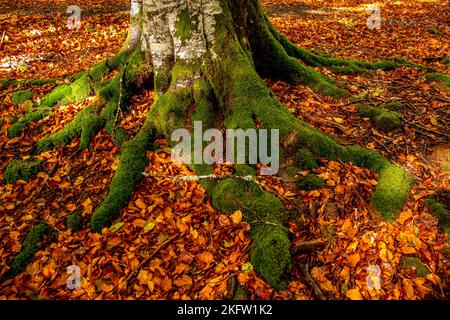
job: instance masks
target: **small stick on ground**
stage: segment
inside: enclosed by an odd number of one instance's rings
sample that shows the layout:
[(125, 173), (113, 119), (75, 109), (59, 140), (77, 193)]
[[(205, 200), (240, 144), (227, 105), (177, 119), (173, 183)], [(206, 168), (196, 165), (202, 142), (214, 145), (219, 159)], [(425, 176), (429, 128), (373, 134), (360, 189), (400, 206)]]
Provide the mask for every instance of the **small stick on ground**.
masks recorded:
[(312, 288), (314, 296), (321, 300), (328, 300), (324, 293), (322, 291), (319, 286), (315, 280), (311, 275), (309, 271), (309, 263), (305, 264), (300, 264), (300, 269), (308, 285)]
[(323, 248), (327, 245), (328, 241), (320, 239), (316, 239), (316, 240), (307, 241), (298, 243), (293, 246), (293, 251), (294, 253), (301, 252), (308, 252)]

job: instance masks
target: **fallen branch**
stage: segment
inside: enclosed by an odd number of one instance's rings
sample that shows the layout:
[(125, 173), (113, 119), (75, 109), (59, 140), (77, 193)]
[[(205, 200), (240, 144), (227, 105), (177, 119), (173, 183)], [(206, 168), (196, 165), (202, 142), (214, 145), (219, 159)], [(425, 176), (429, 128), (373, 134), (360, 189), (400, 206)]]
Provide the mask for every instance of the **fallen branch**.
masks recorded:
[(418, 132), (424, 135), (426, 135), (430, 137), (431, 138), (436, 138), (434, 137), (429, 135), (436, 135), (444, 137), (447, 139), (449, 138), (449, 135), (445, 134), (447, 133), (442, 133), (438, 131), (425, 127), (407, 119), (403, 117), (402, 120), (409, 124), (410, 125), (416, 127), (416, 129), (419, 129)]
[(316, 240), (307, 241), (298, 243), (294, 245), (292, 249), (294, 253), (301, 252), (308, 252), (313, 251), (317, 249), (321, 249), (325, 247), (327, 245), (328, 241), (320, 239), (316, 239)]
[(327, 298), (315, 280), (312, 276), (309, 271), (309, 263), (305, 264), (300, 264), (300, 269), (306, 281), (311, 288), (312, 288), (314, 296), (321, 300), (328, 300)]
[(231, 178), (233, 178), (256, 183), (259, 185), (261, 185), (256, 176), (249, 175), (245, 176), (227, 175), (213, 175), (215, 174), (200, 176), (195, 175), (185, 176), (180, 176), (161, 174), (152, 173), (148, 173), (144, 172), (143, 174), (145, 177), (149, 177), (166, 178), (174, 180), (176, 182), (198, 182), (202, 180), (221, 180)]

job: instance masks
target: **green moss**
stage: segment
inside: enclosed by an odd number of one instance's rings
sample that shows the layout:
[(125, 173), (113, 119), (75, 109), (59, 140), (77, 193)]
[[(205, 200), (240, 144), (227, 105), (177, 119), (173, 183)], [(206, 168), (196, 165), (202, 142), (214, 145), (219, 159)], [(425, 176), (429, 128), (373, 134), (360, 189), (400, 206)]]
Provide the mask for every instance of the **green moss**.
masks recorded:
[(442, 59), (440, 62), (441, 64), (450, 65), (450, 57), (449, 57)]
[(159, 98), (156, 102), (149, 115), (152, 122), (159, 132), (161, 132), (166, 137), (170, 137), (174, 129), (183, 128), (185, 124), (185, 116), (194, 103), (194, 101), (191, 88), (184, 88), (177, 91), (173, 90), (170, 90)]
[(434, 28), (431, 28), (427, 30), (429, 33), (434, 35), (441, 36), (443, 35), (442, 31), (439, 30)]
[(190, 39), (193, 31), (197, 28), (198, 22), (198, 15), (191, 15), (190, 11), (187, 9), (182, 9), (178, 16), (178, 19), (175, 24), (175, 36), (179, 38), (183, 43)]
[(285, 171), (289, 176), (293, 177), (297, 176), (298, 172), (300, 169), (292, 165), (288, 165), (285, 167)]
[(90, 81), (89, 75), (87, 72), (83, 74), (76, 80), (70, 85), (70, 94), (68, 97), (64, 97), (63, 99), (67, 99), (67, 102), (80, 102), (87, 98), (91, 92)]
[(397, 112), (402, 111), (405, 107), (404, 105), (398, 102), (392, 102), (394, 103), (390, 103), (383, 105), (382, 104), (382, 108), (386, 109), (387, 110)]
[(430, 68), (419, 64), (413, 63), (405, 59), (399, 58), (385, 59), (373, 62), (369, 62), (354, 60), (349, 60), (332, 57), (331, 55), (322, 53), (315, 50), (312, 51), (301, 48), (291, 42), (284, 36), (279, 33), (272, 25), (268, 18), (265, 16), (265, 21), (274, 37), (283, 47), (290, 56), (301, 60), (307, 65), (315, 67), (326, 67), (331, 69), (336, 72), (347, 74), (351, 74), (361, 72), (366, 72), (366, 70), (371, 70), (380, 69), (388, 71), (403, 66), (425, 70), (429, 70)]
[(316, 168), (320, 167), (319, 166), (315, 157), (314, 156), (308, 149), (302, 148), (297, 153), (295, 159), (295, 166), (302, 170), (310, 170)]
[(376, 116), (373, 120), (376, 126), (381, 130), (385, 132), (389, 132), (394, 130), (400, 128), (402, 123), (400, 118), (398, 114), (393, 112), (383, 112)]
[(416, 275), (419, 277), (424, 277), (431, 273), (426, 266), (419, 258), (415, 257), (406, 257), (401, 261), (400, 266), (403, 269), (413, 270), (416, 271)]
[(10, 268), (5, 278), (10, 278), (20, 274), (33, 259), (35, 254), (39, 249), (41, 243), (46, 235), (50, 234), (51, 230), (50, 226), (43, 223), (35, 226), (32, 230), (26, 237), (24, 241), (20, 252), (14, 258), (11, 263)]
[(362, 116), (371, 118), (372, 120), (379, 129), (385, 132), (389, 132), (394, 130), (400, 128), (402, 124), (400, 114), (396, 112), (391, 111), (387, 111), (382, 108), (365, 105), (359, 105), (359, 111)]
[(80, 212), (75, 212), (68, 216), (66, 223), (67, 227), (73, 231), (74, 233), (82, 228), (82, 216)]
[(437, 73), (432, 73), (427, 76), (427, 79), (433, 81), (439, 82), (443, 84), (447, 91), (450, 91), (450, 76), (445, 74)]
[(61, 85), (55, 88), (47, 95), (42, 99), (39, 106), (17, 121), (8, 131), (8, 137), (13, 138), (19, 136), (23, 130), (27, 128), (32, 123), (40, 120), (47, 116), (51, 112), (51, 108), (59, 102), (64, 103), (79, 102), (85, 99), (90, 93), (90, 81), (87, 74), (81, 74), (76, 81), (75, 81), (70, 85)]
[(129, 201), (134, 188), (138, 181), (142, 180), (144, 170), (148, 163), (146, 152), (150, 143), (153, 139), (155, 133), (149, 122), (147, 121), (136, 136), (131, 141), (124, 143), (120, 159), (119, 166), (112, 180), (109, 192), (106, 198), (96, 210), (91, 219), (91, 229), (95, 232), (101, 232), (102, 229), (110, 226), (113, 221), (117, 218), (122, 207)]
[(200, 79), (195, 82), (193, 87), (194, 99), (197, 106), (192, 117), (192, 121), (200, 121), (207, 127), (213, 127), (214, 118), (215, 118), (214, 106), (217, 105), (217, 101), (215, 99), (214, 91), (209, 82), (203, 79)]
[(106, 62), (104, 62), (106, 61), (95, 64), (89, 72), (89, 76), (93, 82), (97, 82), (101, 81), (104, 76), (110, 72), (110, 70)]
[(5, 170), (4, 178), (7, 183), (14, 184), (19, 180), (23, 180), (28, 181), (34, 176), (41, 171), (43, 162), (39, 160), (32, 161), (12, 160), (8, 165)]
[(378, 185), (371, 200), (375, 206), (383, 215), (386, 219), (391, 220), (396, 219), (396, 213), (400, 212), (403, 208), (404, 204), (408, 197), (409, 191), (413, 182), (413, 178), (411, 174), (400, 166), (389, 164), (382, 167), (379, 171)]
[(255, 235), (250, 251), (250, 260), (255, 269), (255, 271), (263, 275), (270, 285), (277, 290), (281, 290), (285, 289), (287, 285), (287, 281), (282, 278), (289, 272), (291, 267), (290, 252), (290, 242), (285, 230), (283, 228), (270, 225), (261, 228), (258, 234)]
[(323, 180), (315, 175), (311, 174), (301, 180), (297, 185), (298, 188), (302, 190), (315, 190), (323, 188), (328, 184)]
[[(260, 8), (254, 8), (254, 12), (256, 12), (255, 23), (250, 24), (250, 43), (256, 67), (259, 73), (270, 78), (282, 80), (291, 84), (305, 84), (315, 91), (337, 98), (347, 96), (348, 92), (346, 90), (339, 88), (335, 85), (334, 80), (307, 66), (299, 63), (296, 57), (292, 57), (283, 47), (280, 41), (271, 31), (269, 27), (271, 23), (264, 23), (264, 16)], [(286, 41), (288, 39), (282, 38)]]
[(330, 68), (333, 72), (342, 74), (349, 75), (360, 73), (367, 72), (364, 68), (361, 68), (355, 65), (347, 65), (345, 66), (331, 66)]
[[(213, 191), (212, 196), (214, 206), (226, 213), (232, 213), (238, 210), (243, 210), (247, 221), (253, 224), (251, 231), (253, 242), (250, 254), (251, 262), (255, 268), (269, 283), (273, 287), (280, 290), (284, 288), (286, 284), (282, 279), (291, 266), (289, 249), (290, 243), (286, 229), (281, 224), (288, 216), (287, 211), (280, 199), (269, 193), (261, 190), (255, 183), (229, 178), (218, 183)], [(243, 166), (238, 170), (240, 174), (246, 175), (254, 172), (247, 165), (247, 169)]]
[(34, 94), (34, 93), (28, 90), (23, 90), (14, 92), (11, 98), (12, 103), (16, 105), (19, 105), (28, 100), (30, 100), (33, 98)]
[(155, 90), (158, 92), (164, 92), (170, 87), (171, 79), (170, 74), (163, 73), (159, 73), (155, 75), (155, 81), (154, 79), (155, 85)]
[(118, 146), (121, 146), (130, 139), (127, 133), (121, 128), (116, 128), (113, 133), (113, 137), (115, 141)]
[(37, 149), (41, 152), (48, 150), (52, 148), (69, 144), (75, 137), (80, 136), (80, 143), (79, 150), (87, 149), (92, 139), (103, 126), (105, 121), (99, 116), (96, 114), (95, 107), (87, 108), (78, 113), (75, 119), (66, 125), (63, 129), (52, 135), (41, 140), (37, 144)]
[(428, 198), (425, 203), (429, 209), (431, 214), (439, 219), (439, 225), (441, 229), (445, 232), (450, 233), (450, 193), (443, 191), (438, 191), (433, 195)]
[(9, 138), (13, 138), (18, 136), (27, 128), (30, 123), (38, 121), (42, 119), (46, 116), (48, 115), (48, 111), (43, 109), (35, 109), (31, 111), (27, 114), (27, 115), (21, 118), (9, 128), (7, 133)]
[(18, 80), (6, 78), (0, 78), (0, 84), (2, 87), (13, 86), (20, 86), (18, 85), (25, 86), (42, 86), (46, 84), (58, 82), (56, 81), (61, 81), (64, 79), (36, 79)]

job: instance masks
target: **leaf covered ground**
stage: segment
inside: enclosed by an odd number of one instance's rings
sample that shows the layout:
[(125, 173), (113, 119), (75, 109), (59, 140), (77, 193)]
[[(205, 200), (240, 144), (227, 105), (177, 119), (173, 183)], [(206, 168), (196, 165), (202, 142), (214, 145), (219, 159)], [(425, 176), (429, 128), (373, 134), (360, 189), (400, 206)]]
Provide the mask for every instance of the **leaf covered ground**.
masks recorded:
[[(370, 120), (359, 115), (354, 99), (332, 100), (316, 94), (306, 87), (268, 81), (268, 85), (293, 114), (314, 126), (347, 142), (376, 150), (414, 173), (415, 185), (403, 210), (394, 222), (384, 222), (370, 207), (370, 197), (377, 183), (377, 174), (353, 165), (324, 160), (313, 172), (327, 182), (324, 188), (312, 191), (300, 191), (276, 178), (264, 178), (262, 184), (283, 199), (288, 207), (292, 207), (302, 199), (306, 214), (288, 221), (293, 245), (311, 240), (321, 239), (327, 241), (324, 249), (295, 254), (289, 287), (281, 292), (274, 291), (254, 271), (249, 261), (250, 227), (239, 211), (230, 217), (214, 210), (204, 190), (195, 182), (177, 183), (170, 179), (147, 177), (138, 185), (128, 206), (121, 211), (121, 219), (101, 234), (90, 233), (89, 220), (92, 212), (105, 196), (117, 165), (120, 150), (105, 130), (98, 134), (87, 151), (77, 152), (79, 140), (40, 155), (46, 162), (41, 172), (32, 180), (8, 184), (3, 181), (5, 168), (12, 159), (28, 159), (37, 140), (59, 130), (72, 119), (89, 101), (57, 107), (49, 117), (34, 124), (20, 137), (9, 140), (5, 131), (30, 107), (27, 101), (16, 107), (11, 100), (14, 91), (28, 89), (35, 93), (35, 100), (50, 91), (55, 84), (39, 86), (2, 87), (0, 94), (0, 277), (5, 274), (12, 259), (20, 250), (25, 236), (38, 221), (44, 221), (57, 231), (46, 239), (24, 272), (0, 284), (0, 299), (221, 299), (230, 297), (231, 288), (241, 285), (250, 299), (312, 299), (317, 298), (299, 265), (308, 265), (310, 275), (328, 299), (446, 299), (449, 284), (448, 235), (439, 230), (437, 219), (430, 215), (423, 201), (439, 189), (450, 192), (449, 171), (450, 95), (444, 86), (426, 79), (427, 71), (404, 67), (394, 70), (352, 75), (335, 74), (325, 69), (319, 70), (334, 77), (349, 88), (355, 99), (365, 99), (377, 104), (400, 102), (405, 105), (402, 129), (393, 133), (380, 132)], [(434, 68), (437, 72), (450, 74), (450, 67), (438, 58), (449, 57), (450, 9), (444, 1), (380, 1), (383, 23), (380, 30), (366, 29), (367, 11), (360, 1), (264, 0), (264, 5), (274, 25), (292, 41), (307, 49), (320, 49), (335, 56), (351, 59), (402, 58)], [(67, 30), (65, 9), (70, 1), (41, 1), (31, 6), (28, 0), (21, 0), (6, 4), (0, 11), (0, 78), (28, 79), (51, 78), (63, 79), (91, 67), (119, 50), (126, 36), (128, 23), (128, 1), (80, 1), (79, 6), (83, 9), (81, 30)], [(167, 141), (159, 141), (159, 148), (148, 153), (148, 172), (171, 175), (192, 175), (186, 167), (172, 165)], [(120, 125), (130, 135), (137, 133), (153, 103), (154, 93), (147, 91), (133, 98), (131, 109)], [(67, 268), (70, 264), (80, 266), (83, 288), (72, 291), (66, 288)], [(84, 229), (74, 233), (66, 227), (66, 218), (74, 212), (82, 213)], [(418, 257), (427, 268), (425, 274), (404, 266), (407, 257)], [(371, 285), (371, 267), (381, 271), (380, 286)], [(217, 167), (217, 174), (231, 174), (229, 167)], [(430, 29), (440, 30), (441, 35), (433, 34)]]

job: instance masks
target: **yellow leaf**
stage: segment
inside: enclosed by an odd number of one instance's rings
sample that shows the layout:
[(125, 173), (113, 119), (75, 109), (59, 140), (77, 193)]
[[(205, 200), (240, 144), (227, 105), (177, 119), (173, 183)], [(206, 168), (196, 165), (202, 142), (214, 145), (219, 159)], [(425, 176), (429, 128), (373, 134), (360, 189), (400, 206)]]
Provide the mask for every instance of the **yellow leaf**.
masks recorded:
[(74, 212), (77, 208), (77, 207), (74, 203), (70, 203), (66, 205), (66, 209), (70, 212)]
[(238, 224), (242, 221), (243, 215), (241, 211), (240, 210), (235, 212), (231, 215), (231, 218), (234, 224)]
[(173, 282), (176, 286), (180, 287), (187, 286), (191, 286), (193, 282), (192, 281), (191, 277), (187, 276), (189, 275), (184, 275), (180, 277), (182, 278), (175, 279)]
[(242, 272), (243, 272), (248, 275), (250, 272), (254, 270), (253, 265), (249, 262), (245, 263), (242, 267)]
[(436, 126), (438, 125), (438, 121), (435, 117), (431, 116), (430, 117), (430, 121), (432, 125)]
[(361, 294), (359, 289), (357, 288), (353, 289), (348, 290), (346, 294), (347, 298), (351, 299), (352, 300), (363, 300), (363, 298)]
[(93, 209), (93, 204), (90, 198), (87, 198), (82, 204), (85, 213), (91, 213)]
[(148, 270), (145, 270), (141, 269), (137, 277), (138, 281), (139, 281), (140, 285), (145, 285), (149, 279), (149, 274)]
[(350, 280), (350, 270), (346, 265), (342, 270), (340, 274), (340, 275), (344, 282), (346, 282)]
[(189, 230), (189, 226), (183, 221), (181, 220), (177, 220), (176, 224), (180, 232), (183, 233), (188, 230)]
[(333, 117), (332, 119), (339, 124), (343, 124), (345, 121), (341, 118), (337, 118)]
[(154, 221), (150, 221), (149, 223), (148, 221), (144, 227), (144, 233), (146, 233), (154, 229), (154, 228), (156, 224)]
[(122, 222), (118, 222), (120, 223), (117, 223), (113, 225), (109, 228), (110, 231), (115, 232), (122, 228), (122, 226), (125, 224)]

